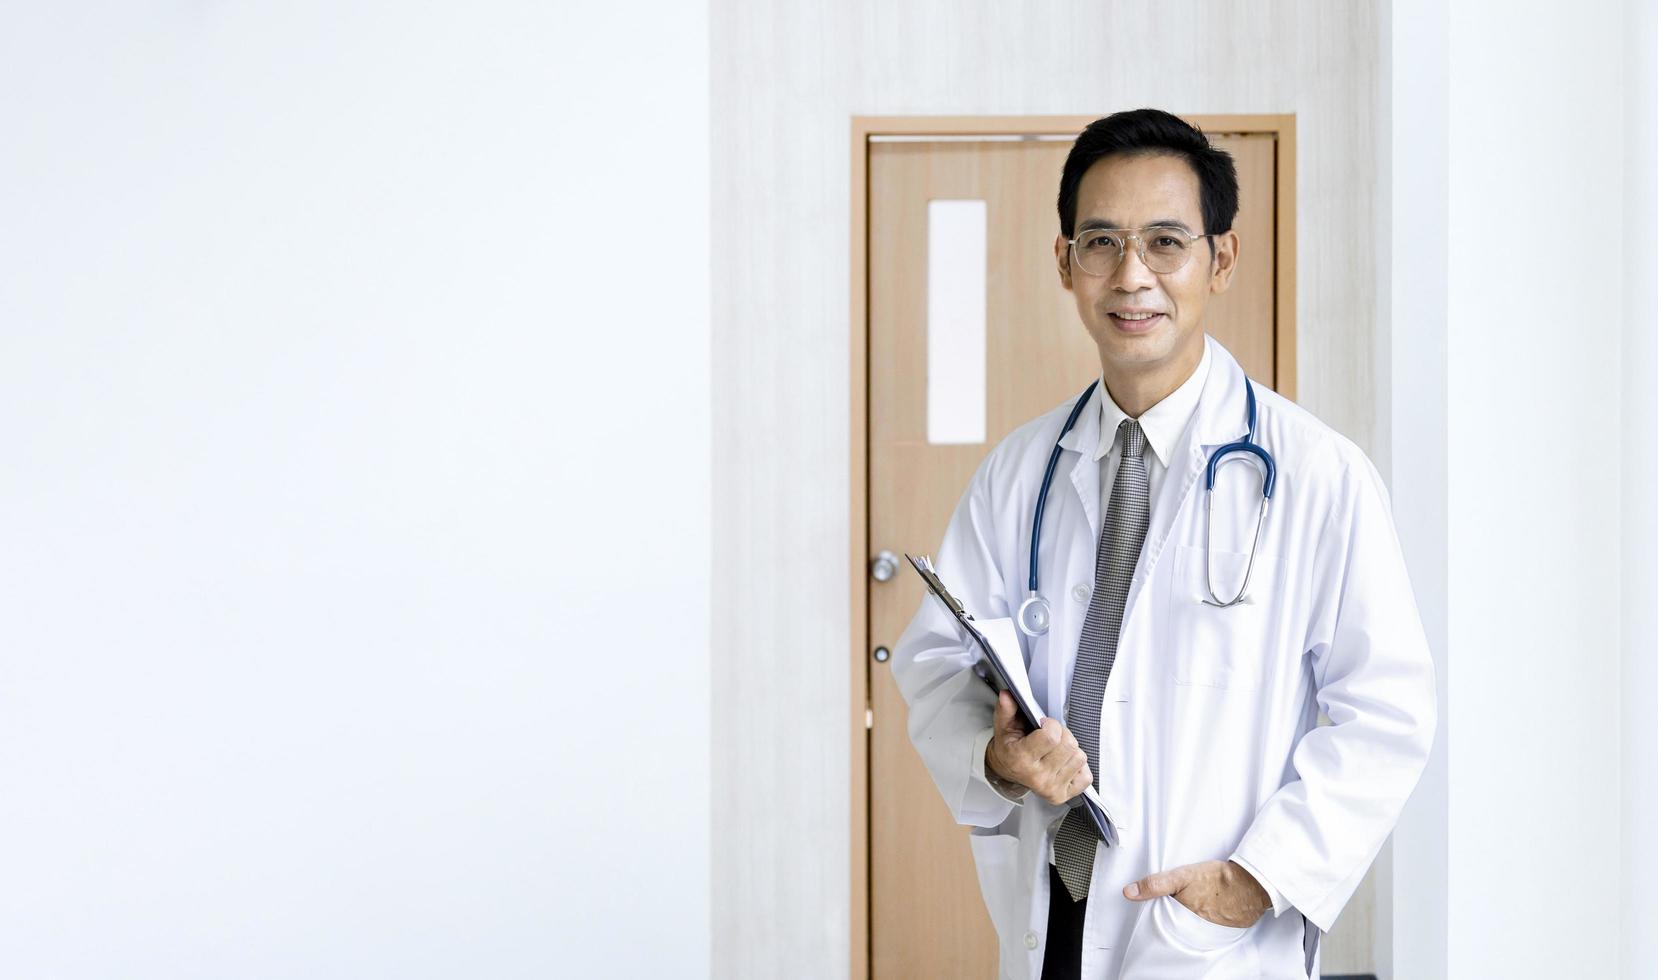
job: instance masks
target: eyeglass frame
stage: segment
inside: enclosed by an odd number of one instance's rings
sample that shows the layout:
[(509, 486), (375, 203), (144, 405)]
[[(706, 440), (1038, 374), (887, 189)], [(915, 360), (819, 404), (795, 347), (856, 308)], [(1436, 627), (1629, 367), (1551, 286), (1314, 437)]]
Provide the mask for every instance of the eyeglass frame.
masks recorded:
[(1120, 239), (1117, 264), (1120, 265), (1127, 250), (1127, 242), (1131, 239), (1136, 242), (1136, 252), (1142, 264), (1156, 275), (1171, 275), (1183, 269), (1190, 261), (1190, 253), (1178, 267), (1167, 272), (1157, 272), (1146, 262), (1144, 234), (1156, 228), (1185, 237), (1188, 248), (1198, 239), (1213, 239), (1217, 233), (1192, 234), (1179, 227), (1171, 225), (1148, 225), (1138, 229), (1093, 227), (1086, 229), (1067, 240), (1068, 249), (1073, 267), (1082, 269), (1084, 273), (1097, 277), (1111, 274), (1114, 270), (1097, 274), (1082, 267), (1076, 246), (1079, 239), (1085, 235), (1104, 232), (1117, 233)]

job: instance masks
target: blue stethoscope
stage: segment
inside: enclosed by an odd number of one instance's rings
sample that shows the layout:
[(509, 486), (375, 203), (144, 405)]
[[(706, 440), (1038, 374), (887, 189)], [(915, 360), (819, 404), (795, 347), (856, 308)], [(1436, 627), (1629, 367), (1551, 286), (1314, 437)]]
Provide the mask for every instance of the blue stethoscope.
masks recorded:
[[(1223, 609), (1243, 601), (1248, 588), (1256, 550), (1275, 481), (1275, 461), (1269, 452), (1255, 442), (1257, 419), (1256, 403), (1252, 385), (1245, 377), (1248, 431), (1242, 440), (1217, 447), (1208, 458), (1205, 478), (1206, 506), (1205, 563), (1209, 597), (1202, 602)], [(1210, 545), (1213, 520), (1213, 491), (1218, 465), (1231, 453), (1245, 453), (1255, 456), (1263, 465), (1262, 499), (1243, 583), (1235, 597), (1223, 603), (1215, 593)], [(1048, 632), (1051, 620), (1051, 604), (1040, 594), (1038, 582), (1039, 541), (1045, 503), (1062, 450), (1059, 442), (1071, 429), (1099, 382), (1095, 380), (1088, 386), (1077, 401), (1058, 436), (1048, 462), (1035, 509), (1030, 547), (1029, 594), (1018, 608), (1016, 622), (1021, 631), (1032, 638)]]

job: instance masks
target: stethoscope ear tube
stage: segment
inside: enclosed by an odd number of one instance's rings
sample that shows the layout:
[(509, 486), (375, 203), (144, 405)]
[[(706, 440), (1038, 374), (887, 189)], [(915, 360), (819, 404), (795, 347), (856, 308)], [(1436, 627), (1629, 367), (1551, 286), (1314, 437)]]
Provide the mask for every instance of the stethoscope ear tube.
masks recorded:
[[(1275, 461), (1270, 453), (1255, 442), (1257, 423), (1256, 403), (1252, 385), (1245, 377), (1248, 412), (1248, 430), (1243, 440), (1222, 446), (1212, 453), (1207, 463), (1205, 483), (1206, 503), (1205, 560), (1206, 584), (1210, 596), (1202, 600), (1205, 604), (1219, 608), (1225, 608), (1244, 601), (1252, 574), (1254, 560), (1259, 543), (1266, 513), (1274, 490), (1276, 475)], [(1225, 602), (1220, 601), (1214, 587), (1212, 556), (1213, 492), (1218, 467), (1228, 455), (1237, 452), (1253, 455), (1263, 466), (1262, 497), (1243, 582), (1236, 596)]]
[(1229, 454), (1241, 452), (1255, 456), (1263, 465), (1263, 498), (1271, 499), (1275, 483), (1275, 462), (1270, 454), (1262, 447), (1249, 441), (1239, 441), (1219, 447), (1210, 456), (1206, 469), (1205, 487), (1206, 491), (1213, 491), (1218, 466)]
[(1209, 598), (1202, 599), (1205, 604), (1222, 609), (1244, 601), (1252, 574), (1253, 563), (1270, 498), (1263, 496), (1259, 509), (1257, 523), (1247, 562), (1244, 580), (1236, 596), (1229, 601), (1221, 602), (1215, 592), (1213, 573), (1211, 538), (1213, 519), (1212, 508), (1213, 494), (1212, 489), (1206, 492), (1207, 507), (1206, 520), (1205, 555), (1206, 584), (1209, 592)]

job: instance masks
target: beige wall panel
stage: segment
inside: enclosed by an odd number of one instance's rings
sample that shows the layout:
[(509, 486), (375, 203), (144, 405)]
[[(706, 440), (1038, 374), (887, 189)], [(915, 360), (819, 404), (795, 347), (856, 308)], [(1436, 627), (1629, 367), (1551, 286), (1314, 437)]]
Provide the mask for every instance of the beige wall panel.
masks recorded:
[[(1376, 166), (1377, 27), (1373, 5), (1306, 2), (1216, 4), (1187, 0), (1021, 5), (988, 2), (797, 4), (713, 0), (713, 471), (712, 974), (718, 977), (846, 977), (850, 969), (848, 704), (849, 512), (849, 117), (885, 114), (1088, 114), (1152, 104), (1190, 113), (1294, 113), (1297, 117), (1297, 389), (1300, 402), (1368, 450), (1373, 449)], [(1330, 973), (1357, 968), (1331, 955), (1324, 964)], [(1361, 900), (1338, 928), (1369, 915)], [(1159, 52), (1160, 70), (1148, 71), (1147, 51)]]

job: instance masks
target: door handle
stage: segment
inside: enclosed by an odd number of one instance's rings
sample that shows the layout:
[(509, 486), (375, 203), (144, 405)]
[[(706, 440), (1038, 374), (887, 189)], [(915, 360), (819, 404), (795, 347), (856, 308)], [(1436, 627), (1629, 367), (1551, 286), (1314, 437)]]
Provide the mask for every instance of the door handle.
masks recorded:
[(889, 550), (881, 550), (870, 564), (871, 577), (877, 582), (883, 583), (892, 579), (899, 568), (898, 557)]

